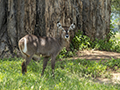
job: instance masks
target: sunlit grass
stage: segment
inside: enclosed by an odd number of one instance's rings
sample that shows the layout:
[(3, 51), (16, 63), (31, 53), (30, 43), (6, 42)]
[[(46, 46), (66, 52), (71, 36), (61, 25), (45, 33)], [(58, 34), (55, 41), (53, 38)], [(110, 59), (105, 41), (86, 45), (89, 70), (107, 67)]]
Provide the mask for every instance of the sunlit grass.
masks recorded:
[[(109, 84), (111, 85), (102, 84), (94, 82), (90, 79), (95, 77), (100, 76), (106, 72), (106, 68), (111, 64), (102, 63), (104, 62), (99, 62), (99, 64), (94, 61), (81, 60), (79, 59), (75, 60), (71, 60), (57, 61), (56, 64), (55, 73), (55, 77), (52, 77), (51, 72), (51, 67), (50, 62), (49, 62), (47, 67), (43, 76), (41, 78), (42, 65), (42, 61), (39, 63), (32, 61), (30, 63), (27, 68), (28, 70), (27, 74), (26, 75), (22, 75), (21, 72), (21, 64), (23, 60), (19, 58), (14, 58), (16, 59), (10, 59), (0, 60), (0, 90), (39, 90), (116, 90), (120, 89), (120, 87), (115, 85)], [(113, 62), (112, 60), (111, 62)]]

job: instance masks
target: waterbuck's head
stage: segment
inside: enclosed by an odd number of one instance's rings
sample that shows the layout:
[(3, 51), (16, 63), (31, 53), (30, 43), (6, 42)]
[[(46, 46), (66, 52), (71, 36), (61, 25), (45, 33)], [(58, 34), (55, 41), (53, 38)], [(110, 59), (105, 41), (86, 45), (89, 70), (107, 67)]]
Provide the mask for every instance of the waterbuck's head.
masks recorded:
[(68, 41), (70, 37), (70, 30), (74, 30), (75, 28), (75, 24), (71, 24), (70, 27), (64, 26), (63, 27), (59, 21), (57, 24), (57, 27), (61, 30), (61, 34), (60, 34), (62, 39), (67, 40)]

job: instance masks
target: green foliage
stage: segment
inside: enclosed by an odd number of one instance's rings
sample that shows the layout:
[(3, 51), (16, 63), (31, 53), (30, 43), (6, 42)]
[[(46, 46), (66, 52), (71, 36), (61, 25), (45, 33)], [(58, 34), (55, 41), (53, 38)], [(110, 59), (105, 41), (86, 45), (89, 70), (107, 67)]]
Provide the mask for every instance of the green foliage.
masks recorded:
[[(50, 62), (49, 60), (48, 65), (46, 68), (44, 75), (41, 78), (42, 66), (43, 62), (42, 61), (39, 63), (33, 61), (32, 60), (28, 66), (28, 72), (26, 75), (22, 75), (21, 72), (21, 64), (23, 60), (18, 58), (12, 59), (13, 58), (9, 59), (0, 60), (0, 89), (3, 90), (94, 90), (119, 90), (120, 88), (120, 87), (115, 85), (109, 84), (111, 85), (96, 83), (98, 82), (94, 82), (88, 78), (86, 77), (95, 77), (100, 76), (106, 72), (106, 68), (108, 68), (108, 66), (111, 66), (110, 62), (118, 62), (119, 60), (120, 59), (108, 61), (105, 63), (101, 61), (102, 62), (97, 63), (94, 61), (82, 60), (76, 59), (78, 60), (70, 60), (60, 61), (56, 62), (55, 75), (55, 77), (52, 77), (51, 72), (52, 72)], [(113, 65), (118, 65), (118, 63)]]
[(114, 22), (114, 26), (116, 29), (117, 31), (117, 29), (120, 30), (120, 9), (119, 4), (120, 6), (120, 0), (111, 0), (111, 8), (112, 14), (111, 12), (112, 17), (111, 18), (112, 22)]
[(116, 70), (120, 69), (120, 62), (119, 61), (120, 59), (116, 59), (112, 58), (112, 59), (102, 62), (101, 63), (111, 69)]
[(66, 48), (63, 48), (59, 55), (58, 54), (57, 59), (59, 59), (63, 58), (67, 56), (67, 54), (66, 56), (67, 52)]
[(71, 57), (75, 56), (76, 50), (71, 51), (67, 51), (66, 48), (63, 48), (62, 50), (57, 57), (57, 59), (63, 59), (61, 58)]
[(113, 48), (113, 46), (115, 42), (116, 41), (112, 40), (107, 41), (106, 39), (102, 40), (99, 40), (97, 39), (91, 44), (92, 48), (99, 50), (111, 51), (115, 50)]
[(116, 32), (113, 31), (114, 27), (113, 23), (111, 21), (110, 26), (110, 31), (108, 35), (107, 35), (105, 39), (97, 39), (97, 38), (93, 41), (91, 41), (89, 37), (85, 35), (84, 36), (80, 30), (76, 33), (76, 34), (72, 41), (71, 46), (72, 47), (70, 47), (72, 51), (77, 50), (90, 49), (88, 48), (92, 49), (90, 48), (100, 50), (111, 51), (120, 52), (120, 41), (116, 40), (115, 38)]
[(76, 33), (76, 34), (72, 41), (71, 45), (71, 49), (72, 48), (79, 50), (87, 49), (89, 47), (90, 43), (90, 38), (85, 35), (84, 36), (80, 30)]
[(120, 13), (120, 9), (119, 4), (120, 6), (120, 0), (111, 0), (111, 4), (112, 8), (111, 7), (112, 11), (112, 12), (120, 14), (118, 13)]

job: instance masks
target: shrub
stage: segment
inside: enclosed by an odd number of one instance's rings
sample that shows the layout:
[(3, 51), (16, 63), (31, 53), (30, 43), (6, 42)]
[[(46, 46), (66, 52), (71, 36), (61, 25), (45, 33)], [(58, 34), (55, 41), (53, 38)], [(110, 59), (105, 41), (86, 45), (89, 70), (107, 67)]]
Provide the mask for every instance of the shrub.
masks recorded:
[(87, 49), (90, 45), (90, 41), (91, 43), (90, 38), (85, 35), (83, 35), (83, 33), (79, 30), (76, 34), (74, 38), (73, 38), (70, 46), (72, 46), (69, 48), (73, 48), (79, 50)]

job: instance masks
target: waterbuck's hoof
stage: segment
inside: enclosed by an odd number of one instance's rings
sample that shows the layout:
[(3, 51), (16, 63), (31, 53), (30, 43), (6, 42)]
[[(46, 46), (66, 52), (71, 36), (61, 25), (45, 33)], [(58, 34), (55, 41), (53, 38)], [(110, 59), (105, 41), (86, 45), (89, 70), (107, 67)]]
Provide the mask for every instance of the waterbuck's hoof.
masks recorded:
[(25, 75), (25, 72), (22, 72), (22, 75)]
[(27, 71), (26, 63), (24, 61), (22, 64), (22, 74), (24, 75)]

